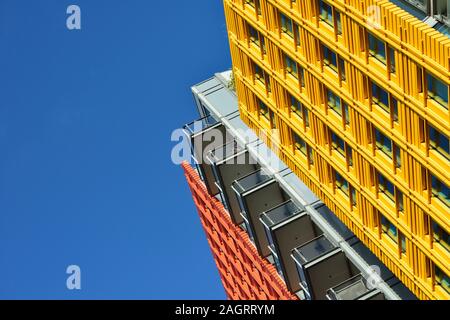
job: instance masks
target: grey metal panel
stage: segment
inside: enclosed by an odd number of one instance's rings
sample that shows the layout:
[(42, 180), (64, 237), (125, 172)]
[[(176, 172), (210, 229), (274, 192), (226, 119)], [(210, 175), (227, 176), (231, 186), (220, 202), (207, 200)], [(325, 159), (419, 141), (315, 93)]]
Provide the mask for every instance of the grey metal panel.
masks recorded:
[(288, 287), (293, 293), (301, 289), (299, 284), (300, 280), (297, 270), (295, 261), (292, 259), (291, 254), (292, 250), (306, 242), (310, 241), (320, 235), (321, 231), (316, 228), (310, 218), (308, 214), (303, 214), (293, 221), (278, 228), (272, 230), (272, 237), (277, 249), (280, 262), (282, 266), (283, 272)]
[(245, 206), (247, 217), (251, 226), (254, 231), (255, 241), (256, 246), (261, 255), (265, 257), (269, 255), (268, 242), (264, 228), (259, 216), (264, 212), (286, 201), (285, 195), (277, 182), (274, 179), (272, 182), (260, 188), (253, 192), (249, 192), (241, 198)]

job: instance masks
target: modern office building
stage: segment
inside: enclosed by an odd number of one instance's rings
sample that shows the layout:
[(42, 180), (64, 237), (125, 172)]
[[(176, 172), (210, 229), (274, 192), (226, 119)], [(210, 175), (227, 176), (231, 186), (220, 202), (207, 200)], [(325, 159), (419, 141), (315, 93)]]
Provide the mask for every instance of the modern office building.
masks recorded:
[[(244, 161), (232, 172), (222, 172), (213, 154), (197, 167), (210, 199), (223, 203), (232, 225), (246, 231), (248, 238), (245, 243), (256, 248), (262, 264), (273, 263), (287, 290), (302, 299), (381, 297), (389, 299), (408, 298), (408, 290), (420, 299), (448, 299), (450, 295), (450, 144), (450, 117), (448, 105), (450, 77), (450, 42), (447, 12), (450, 8), (450, 1), (402, 0), (223, 0), (233, 65), (232, 85), (236, 94), (234, 102), (225, 98), (226, 84), (217, 77), (193, 88), (200, 114), (230, 135), (218, 148), (240, 139), (234, 123), (251, 128), (262, 145), (269, 147), (280, 161), (275, 169), (264, 163), (262, 156), (251, 151), (254, 146), (244, 139), (234, 147), (253, 161)], [(241, 289), (242, 281), (249, 287), (280, 289), (278, 281), (252, 282), (250, 269), (240, 279), (222, 262), (221, 276), (235, 279), (229, 290)], [(367, 286), (367, 279), (374, 275), (366, 270), (371, 265), (379, 265), (382, 271), (376, 289)], [(232, 249), (219, 247), (216, 260), (224, 253), (241, 267), (247, 263)], [(206, 229), (212, 228), (221, 243), (231, 235), (204, 223)], [(330, 272), (342, 265), (338, 275), (324, 274)], [(255, 190), (263, 194), (256, 200), (251, 197)], [(334, 260), (332, 269), (326, 266), (331, 256)], [(267, 178), (282, 186), (279, 191)], [(327, 276), (335, 282), (321, 283)], [(197, 160), (199, 150), (194, 147), (193, 154)], [(239, 116), (233, 112), (233, 107), (239, 108)], [(284, 290), (277, 296), (287, 298)], [(247, 184), (246, 177), (257, 185)], [(203, 211), (212, 212), (207, 204)]]
[(238, 108), (238, 99), (231, 87), (231, 71), (218, 74), (192, 88), (200, 118), (183, 128), (190, 145), (191, 159), (183, 164), (184, 171), (203, 225), (227, 295), (231, 299), (328, 299), (332, 300), (355, 299), (416, 299), (405, 286), (331, 211), (267, 145), (262, 139), (241, 120)]

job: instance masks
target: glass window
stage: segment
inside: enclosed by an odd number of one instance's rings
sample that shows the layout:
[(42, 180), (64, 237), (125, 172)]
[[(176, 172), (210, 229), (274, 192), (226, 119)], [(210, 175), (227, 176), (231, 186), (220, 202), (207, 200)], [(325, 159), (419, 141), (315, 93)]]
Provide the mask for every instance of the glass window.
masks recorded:
[(248, 32), (250, 40), (250, 42), (259, 47), (262, 49), (264, 54), (266, 54), (266, 50), (264, 36), (261, 35), (259, 31), (257, 31), (254, 27), (249, 24), (247, 24), (248, 28)]
[(338, 96), (334, 93), (331, 90), (327, 89), (327, 99), (328, 107), (333, 110), (339, 115), (342, 116), (342, 111), (340, 97)]
[(402, 167), (401, 154), (401, 149), (395, 144), (393, 144), (394, 148), (395, 160), (395, 166), (400, 169)]
[(303, 155), (307, 156), (307, 145), (305, 141), (299, 136), (295, 133), (293, 133), (294, 144), (295, 150), (300, 151)]
[(357, 198), (356, 189), (352, 186), (350, 186), (351, 194), (351, 198), (352, 206), (356, 207), (357, 203)]
[(260, 66), (255, 63), (253, 63), (255, 76), (255, 79), (258, 80), (264, 84), (265, 84), (265, 72)]
[(349, 186), (348, 181), (341, 176), (337, 171), (335, 171), (336, 187), (346, 194), (348, 197), (349, 193)]
[(265, 118), (270, 121), (269, 114), (269, 109), (267, 105), (260, 100), (258, 98), (258, 103), (260, 115), (264, 117)]
[(450, 146), (448, 137), (443, 134), (438, 130), (432, 126), (430, 124), (429, 126), (429, 133), (430, 147), (435, 150), (447, 158), (450, 159)]
[(382, 232), (384, 233), (396, 243), (398, 243), (398, 231), (395, 225), (388, 220), (387, 218), (382, 215), (381, 216), (381, 220)]
[(346, 153), (348, 161), (348, 164), (350, 167), (353, 166), (353, 149), (349, 146), (346, 144)]
[(442, 182), (438, 178), (431, 174), (432, 190), (432, 195), (437, 198), (445, 204), (445, 205), (450, 207), (450, 191), (449, 187)]
[(389, 96), (387, 92), (373, 82), (372, 83), (372, 101), (373, 103), (378, 105), (384, 110), (389, 113)]
[(334, 27), (333, 20), (332, 6), (331, 6), (326, 2), (322, 0), (319, 1), (320, 16), (321, 20), (333, 27)]
[(293, 113), (294, 113), (302, 119), (303, 119), (303, 107), (301, 103), (293, 96), (289, 94), (290, 102), (290, 108)]
[(260, 14), (261, 16), (261, 10), (260, 1), (258, 0), (245, 0), (245, 3), (254, 8), (259, 16)]
[(391, 73), (395, 73), (396, 71), (395, 51), (393, 48), (389, 47), (388, 46), (389, 54), (389, 60), (390, 60), (389, 64), (390, 70)]
[(305, 83), (304, 72), (303, 68), (300, 67), (299, 69), (300, 73), (300, 84), (303, 89), (305, 87)]
[(433, 221), (432, 226), (433, 224), (433, 235), (434, 241), (440, 244), (443, 248), (449, 252), (450, 252), (450, 237), (449, 235), (440, 225)]
[(345, 124), (348, 125), (350, 124), (350, 116), (349, 107), (347, 103), (343, 103), (344, 116), (345, 120)]
[(258, 46), (260, 46), (260, 35), (258, 31), (252, 26), (249, 23), (248, 26), (248, 30), (250, 38), (250, 41), (254, 43)]
[(428, 93), (428, 98), (435, 100), (438, 103), (448, 109), (448, 86), (444, 83), (433, 76), (431, 74), (427, 73)]
[(331, 133), (332, 143), (332, 148), (345, 157), (345, 144), (344, 140), (339, 137), (338, 135), (333, 132)]
[(385, 43), (370, 33), (368, 33), (369, 47), (369, 54), (376, 59), (384, 64), (386, 64), (386, 52)]
[(336, 53), (335, 53), (325, 45), (322, 45), (323, 51), (324, 61), (324, 65), (330, 67), (333, 71), (337, 73), (338, 72), (337, 57)]
[(280, 13), (281, 26), (281, 30), (283, 34), (284, 33), (292, 37), (294, 36), (293, 24), (292, 20), (282, 13)]
[(309, 110), (307, 108), (303, 108), (305, 118), (304, 119), (306, 127), (309, 127), (310, 126), (309, 117)]
[(385, 154), (390, 158), (392, 159), (392, 155), (393, 151), (392, 146), (392, 140), (385, 136), (379, 129), (375, 128), (376, 148), (381, 151)]
[(270, 122), (271, 129), (276, 129), (277, 125), (276, 127), (276, 122), (275, 113), (271, 110), (269, 110)]
[(286, 72), (291, 75), (297, 79), (298, 79), (298, 72), (297, 63), (291, 58), (287, 55), (285, 53), (285, 62)]
[(308, 155), (309, 163), (310, 165), (314, 165), (314, 151), (309, 145), (308, 148)]
[(403, 234), (399, 232), (399, 236), (401, 243), (401, 251), (404, 255), (406, 252), (406, 238)]
[(337, 25), (337, 34), (340, 35), (342, 34), (342, 28), (341, 17), (341, 13), (337, 10), (335, 10), (335, 13)]
[(436, 284), (442, 287), (446, 292), (450, 294), (450, 277), (447, 275), (440, 269), (436, 266), (435, 267), (435, 278)]
[(397, 100), (393, 99), (391, 99), (392, 111), (392, 120), (396, 123), (400, 122), (399, 121), (398, 108), (398, 104)]
[(396, 203), (398, 212), (403, 213), (404, 211), (404, 202), (403, 193), (396, 189)]
[(296, 46), (300, 46), (300, 30), (299, 26), (295, 23), (293, 24), (294, 26), (295, 42)]
[(340, 80), (344, 82), (346, 81), (346, 76), (345, 65), (345, 61), (340, 57), (338, 57), (339, 70)]
[(393, 201), (394, 201), (394, 186), (385, 176), (380, 173), (378, 173), (378, 190), (379, 192), (384, 194), (390, 199)]

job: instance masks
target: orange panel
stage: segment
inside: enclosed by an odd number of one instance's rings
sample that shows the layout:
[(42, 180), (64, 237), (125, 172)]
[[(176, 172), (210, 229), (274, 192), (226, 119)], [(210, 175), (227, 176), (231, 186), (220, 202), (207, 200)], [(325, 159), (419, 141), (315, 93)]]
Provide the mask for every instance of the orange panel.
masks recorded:
[(260, 256), (246, 233), (233, 223), (228, 213), (221, 202), (208, 194), (206, 187), (194, 169), (187, 163), (183, 163), (182, 166), (203, 226), (226, 292), (229, 299), (234, 300), (298, 300), (298, 297), (290, 292), (272, 264)]

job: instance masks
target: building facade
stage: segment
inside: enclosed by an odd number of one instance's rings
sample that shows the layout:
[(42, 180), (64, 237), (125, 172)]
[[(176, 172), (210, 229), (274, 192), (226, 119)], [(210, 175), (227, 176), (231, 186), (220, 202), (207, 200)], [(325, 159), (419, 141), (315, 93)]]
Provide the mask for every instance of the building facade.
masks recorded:
[(450, 295), (450, 153), (449, 149), (450, 117), (448, 104), (450, 77), (450, 40), (448, 36), (447, 15), (450, 5), (449, 1), (399, 0), (394, 1), (376, 0), (223, 0), (233, 65), (234, 85), (237, 96), (240, 117), (279, 157), (301, 180), (379, 260), (412, 292), (420, 299), (448, 299)]
[(230, 71), (218, 74), (192, 88), (200, 119), (184, 126), (184, 133), (189, 142), (190, 159), (182, 165), (196, 206), (227, 295), (231, 299), (322, 299), (338, 300), (349, 299), (361, 300), (384, 299), (395, 300), (416, 298), (402, 282), (384, 265), (354, 233), (339, 220), (336, 216), (279, 157), (283, 153), (272, 151), (260, 136), (267, 136), (276, 132), (253, 131), (242, 121), (238, 108), (238, 99), (231, 87), (233, 82)]

